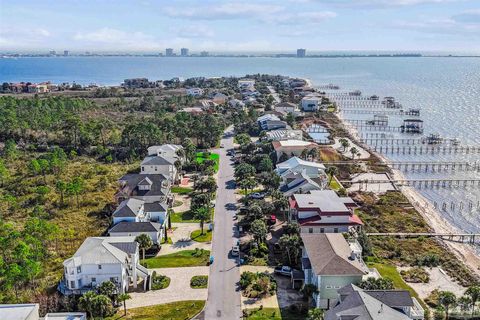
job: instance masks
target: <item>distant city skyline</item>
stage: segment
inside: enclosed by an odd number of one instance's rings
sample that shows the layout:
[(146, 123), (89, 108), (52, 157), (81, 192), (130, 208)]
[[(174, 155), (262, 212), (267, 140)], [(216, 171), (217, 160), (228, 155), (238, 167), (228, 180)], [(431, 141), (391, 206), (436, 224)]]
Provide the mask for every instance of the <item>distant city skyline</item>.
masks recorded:
[(391, 51), (408, 52), (431, 51), (458, 52), (480, 52), (480, 5), (478, 0), (294, 0), (276, 1), (270, 0), (238, 2), (215, 0), (198, 1), (186, 0), (165, 2), (157, 0), (131, 1), (98, 0), (70, 1), (35, 1), (9, 2), (0, 0), (0, 51), (36, 52), (40, 51), (62, 53), (66, 50), (70, 52), (150, 52), (165, 53), (165, 48), (173, 48), (177, 55), (181, 55), (181, 48), (189, 48), (189, 54), (204, 52), (283, 52), (296, 53), (297, 48), (306, 48), (308, 53), (323, 51)]

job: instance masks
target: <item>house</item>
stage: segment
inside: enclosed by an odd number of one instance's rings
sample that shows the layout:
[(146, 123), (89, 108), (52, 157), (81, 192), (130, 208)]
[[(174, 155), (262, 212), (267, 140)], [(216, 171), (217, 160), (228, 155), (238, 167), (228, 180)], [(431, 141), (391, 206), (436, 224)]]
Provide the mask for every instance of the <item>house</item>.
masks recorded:
[(148, 79), (146, 78), (133, 78), (131, 79), (125, 79), (123, 85), (126, 88), (148, 88), (150, 87), (150, 83)]
[(144, 280), (144, 290), (150, 287), (149, 284), (151, 276), (148, 270), (139, 264), (139, 246), (134, 237), (131, 237), (90, 237), (85, 240), (72, 257), (63, 262), (64, 268), (64, 277), (60, 283), (58, 289), (63, 295), (81, 294), (94, 289), (103, 282), (110, 281), (116, 284), (119, 293), (126, 293), (132, 285), (136, 289), (140, 279)]
[(284, 115), (286, 115), (290, 113), (296, 115), (299, 111), (299, 107), (295, 104), (288, 102), (280, 102), (274, 106), (274, 110), (277, 112), (281, 113)]
[(27, 304), (0, 304), (0, 319), (5, 320), (41, 320), (39, 319), (48, 320), (87, 320), (86, 313), (80, 312), (73, 312), (51, 313), (47, 313), (44, 318), (40, 318), (39, 313), (39, 304), (35, 303), (31, 303)]
[(200, 114), (204, 112), (205, 111), (201, 108), (197, 107), (188, 107), (177, 111), (178, 112), (183, 112), (193, 114)]
[(339, 197), (334, 190), (313, 190), (308, 194), (293, 194), (290, 200), (290, 211), (291, 219), (298, 221), (301, 228), (301, 233), (337, 233), (348, 232), (351, 228), (358, 229), (364, 224), (358, 216), (354, 214), (353, 209), (356, 205), (354, 201), (349, 197)]
[(279, 190), (288, 198), (294, 194), (298, 194), (307, 193), (314, 190), (321, 190), (325, 188), (326, 183), (319, 183), (315, 181), (306, 174), (305, 170), (301, 172), (293, 172), (291, 171), (283, 177), (283, 182), (280, 186)]
[(182, 165), (185, 161), (185, 156), (180, 154), (183, 149), (182, 145), (167, 144), (159, 146), (152, 146), (148, 148), (148, 156), (142, 161), (141, 166), (141, 174), (162, 174), (167, 177), (169, 177), (170, 181), (173, 183), (177, 182), (180, 178), (176, 163), (179, 161)]
[(342, 234), (315, 234), (301, 233), (301, 237), (303, 242), (302, 257), (302, 269), (304, 273), (304, 283), (313, 285), (317, 288), (318, 292), (313, 295), (315, 307), (325, 309), (329, 309), (335, 306), (339, 300), (338, 294), (338, 290), (350, 284), (357, 284), (361, 282), (363, 275), (368, 274), (368, 269), (358, 256), (353, 253), (348, 243), (345, 239)]
[(243, 80), (238, 80), (238, 87), (239, 87), (241, 91), (248, 90), (254, 91), (255, 90), (254, 85), (255, 87), (255, 80), (249, 79), (241, 79)]
[(204, 93), (204, 91), (200, 88), (187, 88), (186, 91), (187, 95), (191, 96), (196, 97), (202, 96)]
[(183, 150), (183, 146), (174, 144), (166, 144), (156, 146), (158, 145), (148, 147), (147, 152), (149, 156), (162, 156), (166, 158), (177, 160), (178, 159), (184, 162), (185, 158), (179, 155), (179, 150)]
[(287, 124), (286, 122), (280, 120), (280, 118), (274, 114), (269, 113), (261, 116), (257, 118), (257, 122), (262, 130), (284, 129), (286, 129), (288, 125)]
[(120, 203), (120, 204), (116, 209), (112, 215), (113, 219), (113, 224), (117, 224), (121, 222), (134, 222), (149, 221), (150, 217), (145, 213), (144, 206), (145, 201), (133, 198), (128, 198)]
[(118, 202), (120, 202), (131, 197), (137, 199), (142, 200), (148, 203), (157, 202), (170, 204), (172, 200), (170, 194), (171, 178), (161, 174), (125, 174), (119, 181), (120, 186), (119, 190), (115, 196)]
[(303, 134), (302, 130), (284, 129), (278, 129), (276, 130), (272, 130), (265, 133), (265, 139), (268, 140), (272, 141), (279, 140), (303, 140)]
[(131, 222), (123, 221), (114, 225), (108, 232), (111, 237), (116, 237), (131, 236), (136, 237), (142, 234), (146, 234), (149, 235), (155, 245), (160, 244), (165, 234), (164, 225), (154, 222), (147, 221), (143, 222)]
[(27, 91), (30, 93), (45, 93), (50, 92), (50, 84), (49, 82), (45, 82), (43, 83), (35, 84), (31, 84), (27, 86)]
[(307, 161), (295, 156), (281, 163), (277, 164), (275, 169), (276, 173), (282, 177), (285, 173), (292, 172), (301, 172), (305, 171), (308, 177), (313, 178), (323, 177), (327, 178), (325, 172), (326, 168), (323, 164), (311, 161)]
[(205, 99), (200, 99), (202, 100), (198, 100), (195, 104), (194, 107), (200, 108), (206, 110), (204, 109), (209, 109), (213, 108), (217, 106), (217, 104), (211, 100)]
[(312, 151), (310, 150), (315, 149), (319, 146), (315, 143), (299, 140), (290, 139), (292, 140), (287, 140), (273, 141), (272, 144), (277, 156), (277, 160), (281, 158), (282, 154), (286, 154), (287, 158), (294, 156), (300, 156), (304, 150)]
[(317, 111), (321, 109), (322, 101), (322, 97), (318, 96), (308, 95), (304, 97), (303, 97), (301, 101), (302, 110), (304, 111), (311, 112)]
[(223, 104), (227, 102), (228, 98), (228, 96), (222, 93), (215, 93), (212, 97), (212, 101), (217, 104)]
[(382, 319), (395, 320), (424, 320), (424, 309), (415, 298), (411, 297), (410, 293), (405, 290), (364, 290), (352, 284), (350, 284), (338, 290), (339, 300), (338, 304), (333, 308), (327, 311), (324, 316), (325, 320), (363, 319), (368, 320)]
[(235, 108), (244, 109), (245, 107), (245, 103), (242, 101), (237, 99), (233, 99), (229, 101), (230, 108), (231, 107)]

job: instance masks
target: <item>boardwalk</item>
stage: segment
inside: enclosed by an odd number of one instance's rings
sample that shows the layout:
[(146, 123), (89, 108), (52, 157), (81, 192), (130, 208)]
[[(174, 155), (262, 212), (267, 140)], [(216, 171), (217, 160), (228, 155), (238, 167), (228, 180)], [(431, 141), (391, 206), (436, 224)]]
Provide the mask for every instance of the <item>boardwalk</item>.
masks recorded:
[(367, 233), (368, 236), (377, 237), (377, 236), (384, 237), (382, 236), (389, 237), (409, 238), (428, 237), (439, 238), (443, 240), (455, 242), (466, 243), (471, 244), (480, 245), (480, 234), (476, 234), (462, 233), (458, 234), (448, 233)]
[(460, 188), (475, 187), (480, 188), (480, 179), (433, 179), (417, 179), (387, 180), (368, 180), (350, 181), (348, 180), (344, 181), (340, 181), (341, 184), (379, 184), (392, 183), (396, 186), (400, 187), (405, 186), (423, 188), (421, 187), (430, 188)]

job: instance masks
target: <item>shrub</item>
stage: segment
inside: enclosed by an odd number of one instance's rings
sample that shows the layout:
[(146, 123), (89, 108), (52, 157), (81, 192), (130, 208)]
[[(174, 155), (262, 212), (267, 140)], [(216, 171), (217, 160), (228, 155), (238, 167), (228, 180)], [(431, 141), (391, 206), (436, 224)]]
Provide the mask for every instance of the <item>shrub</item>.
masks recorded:
[(201, 276), (195, 276), (191, 278), (190, 285), (193, 288), (207, 288), (208, 284), (208, 276), (204, 275), (199, 275)]
[(402, 270), (400, 273), (403, 278), (406, 282), (417, 283), (428, 283), (430, 279), (427, 271), (420, 267), (415, 267), (408, 270)]
[(157, 275), (155, 271), (152, 275), (152, 290), (158, 290), (167, 288), (169, 285), (171, 280), (169, 277), (162, 275)]
[(248, 272), (242, 272), (240, 280), (240, 285), (243, 291), (243, 295), (249, 298), (257, 298), (262, 297), (268, 295), (272, 295), (276, 292), (277, 286), (276, 282), (272, 276), (266, 273), (261, 273), (259, 272), (255, 273), (246, 271)]
[(417, 266), (436, 267), (440, 265), (440, 259), (438, 255), (434, 254), (427, 254), (422, 256), (416, 257), (415, 263), (413, 263)]

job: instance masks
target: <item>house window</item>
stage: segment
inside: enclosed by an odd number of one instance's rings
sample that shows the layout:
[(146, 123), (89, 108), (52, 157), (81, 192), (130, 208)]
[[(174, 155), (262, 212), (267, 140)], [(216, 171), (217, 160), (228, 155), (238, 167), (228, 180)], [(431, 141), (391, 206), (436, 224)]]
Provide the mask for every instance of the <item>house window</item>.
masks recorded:
[(324, 233), (325, 231), (325, 229), (324, 228), (320, 228), (320, 233)]
[(334, 233), (338, 233), (339, 229), (338, 228), (334, 228)]
[(141, 169), (142, 173), (144, 171), (144, 167), (142, 165)]
[(102, 265), (98, 265), (98, 269), (101, 270), (102, 269)]
[(70, 281), (70, 288), (73, 289), (75, 288), (75, 281), (71, 280), (73, 281)]
[(81, 266), (77, 266), (77, 273), (81, 273)]
[(308, 232), (311, 233), (313, 233), (313, 228), (309, 228)]
[(157, 167), (155, 167), (155, 171), (157, 171)]
[(324, 288), (328, 289), (332, 289), (332, 286), (330, 285), (328, 285)]
[(91, 280), (92, 283), (96, 283), (96, 278), (94, 277), (92, 277)]

